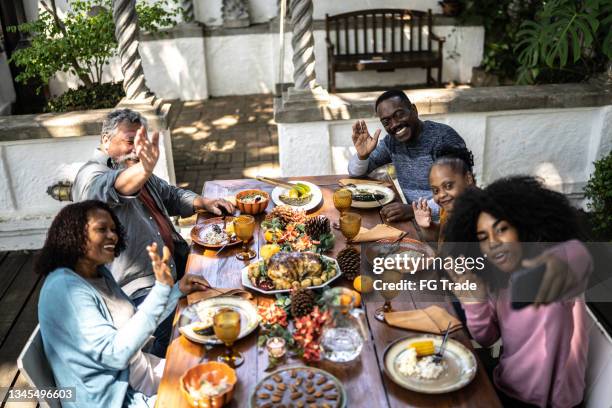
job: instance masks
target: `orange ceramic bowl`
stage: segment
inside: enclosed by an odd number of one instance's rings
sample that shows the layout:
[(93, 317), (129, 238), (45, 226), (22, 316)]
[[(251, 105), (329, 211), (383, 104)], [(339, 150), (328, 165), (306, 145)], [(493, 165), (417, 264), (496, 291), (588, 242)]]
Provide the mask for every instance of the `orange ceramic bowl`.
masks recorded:
[[(252, 189), (247, 190), (240, 191), (236, 196), (236, 203), (238, 208), (242, 214), (246, 214), (255, 215), (264, 212), (264, 211), (268, 205), (270, 198), (268, 193), (262, 190)], [(264, 199), (258, 202), (254, 203), (246, 203), (242, 201), (245, 196), (257, 194), (261, 195)]]
[[(237, 381), (235, 370), (224, 363), (213, 361), (209, 361), (193, 367), (188, 370), (181, 376), (180, 381), (181, 391), (191, 407), (208, 408), (220, 408), (231, 401), (235, 385)], [(227, 377), (227, 381), (230, 386), (224, 393), (213, 396), (208, 396), (204, 398), (195, 398), (188, 392), (187, 385), (191, 385), (194, 388), (198, 386), (200, 379), (205, 378), (214, 383), (219, 383), (225, 377)]]

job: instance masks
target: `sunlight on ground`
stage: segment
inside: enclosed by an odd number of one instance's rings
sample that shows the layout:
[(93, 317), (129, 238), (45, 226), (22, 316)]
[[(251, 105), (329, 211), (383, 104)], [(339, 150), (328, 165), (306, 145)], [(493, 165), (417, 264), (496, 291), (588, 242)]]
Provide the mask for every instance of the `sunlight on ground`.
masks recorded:
[(281, 177), (281, 171), (279, 165), (275, 163), (270, 162), (264, 163), (258, 166), (254, 166), (243, 169), (243, 175), (246, 177), (254, 177), (258, 176), (273, 177)]
[(177, 127), (172, 130), (176, 133), (181, 133), (190, 135), (195, 133), (198, 132), (199, 129), (197, 127), (193, 126), (180, 126), (182, 127)]
[(259, 152), (261, 153), (259, 154), (278, 154), (279, 152), (278, 144), (273, 146), (269, 146), (260, 148)]
[(236, 140), (225, 140), (222, 146), (218, 146), (219, 141), (213, 141), (206, 143), (199, 148), (200, 151), (213, 152), (226, 152), (234, 149), (237, 143)]
[(239, 117), (238, 115), (226, 115), (224, 116), (219, 118), (213, 121), (212, 120), (212, 125), (216, 127), (214, 128), (221, 129), (226, 129), (235, 125), (238, 123)]

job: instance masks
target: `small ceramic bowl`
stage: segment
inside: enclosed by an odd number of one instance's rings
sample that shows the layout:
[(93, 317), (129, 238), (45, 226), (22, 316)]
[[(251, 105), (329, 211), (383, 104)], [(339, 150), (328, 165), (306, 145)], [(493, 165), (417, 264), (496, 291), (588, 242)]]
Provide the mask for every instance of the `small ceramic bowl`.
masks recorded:
[[(213, 361), (209, 361), (188, 369), (180, 378), (180, 386), (183, 394), (191, 407), (206, 408), (220, 408), (231, 401), (235, 385), (237, 381), (235, 370), (224, 363)], [(224, 393), (213, 396), (209, 396), (202, 398), (195, 398), (187, 391), (187, 385), (191, 384), (193, 388), (197, 385), (202, 377), (206, 377), (216, 383), (220, 382), (222, 378), (227, 377), (227, 381), (230, 386)]]
[[(252, 189), (247, 190), (240, 191), (236, 196), (236, 203), (238, 208), (242, 214), (246, 214), (255, 215), (261, 213), (265, 210), (268, 205), (270, 198), (268, 193), (262, 190)], [(254, 194), (258, 194), (265, 198), (259, 202), (253, 203), (246, 203), (242, 201), (242, 198), (249, 195), (253, 195)]]

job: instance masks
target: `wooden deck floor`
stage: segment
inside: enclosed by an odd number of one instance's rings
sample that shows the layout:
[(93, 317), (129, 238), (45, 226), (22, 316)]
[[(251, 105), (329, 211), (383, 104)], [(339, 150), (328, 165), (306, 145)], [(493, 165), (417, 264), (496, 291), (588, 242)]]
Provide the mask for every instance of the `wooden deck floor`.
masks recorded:
[[(36, 251), (16, 251), (12, 252), (0, 252), (0, 387), (27, 387), (27, 383), (17, 368), (17, 358), (30, 335), (37, 324), (37, 308), (39, 293), (42, 283), (42, 278), (33, 272), (33, 264)], [(28, 408), (38, 406), (35, 402), (8, 403), (4, 399), (0, 403), (0, 407)]]

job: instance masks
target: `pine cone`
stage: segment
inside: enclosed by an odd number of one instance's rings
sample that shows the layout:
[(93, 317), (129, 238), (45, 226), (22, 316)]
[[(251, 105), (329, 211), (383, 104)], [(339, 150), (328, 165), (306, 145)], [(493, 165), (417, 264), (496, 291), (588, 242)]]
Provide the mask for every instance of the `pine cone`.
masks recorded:
[(305, 230), (308, 235), (313, 239), (318, 240), (320, 236), (331, 232), (330, 221), (326, 216), (320, 215), (311, 217), (306, 221), (305, 226)]
[(314, 308), (316, 302), (314, 294), (310, 289), (300, 288), (291, 293), (291, 313), (293, 317), (301, 317), (310, 314)]
[(283, 228), (290, 223), (303, 223), (306, 219), (306, 215), (304, 211), (295, 210), (289, 206), (282, 205), (284, 206), (276, 206), (271, 212), (266, 215), (265, 220), (268, 221), (272, 220), (274, 218), (278, 218), (283, 226)]
[(360, 253), (355, 248), (351, 247), (345, 247), (337, 256), (337, 261), (342, 272), (346, 279), (351, 281), (355, 279), (360, 273)]

